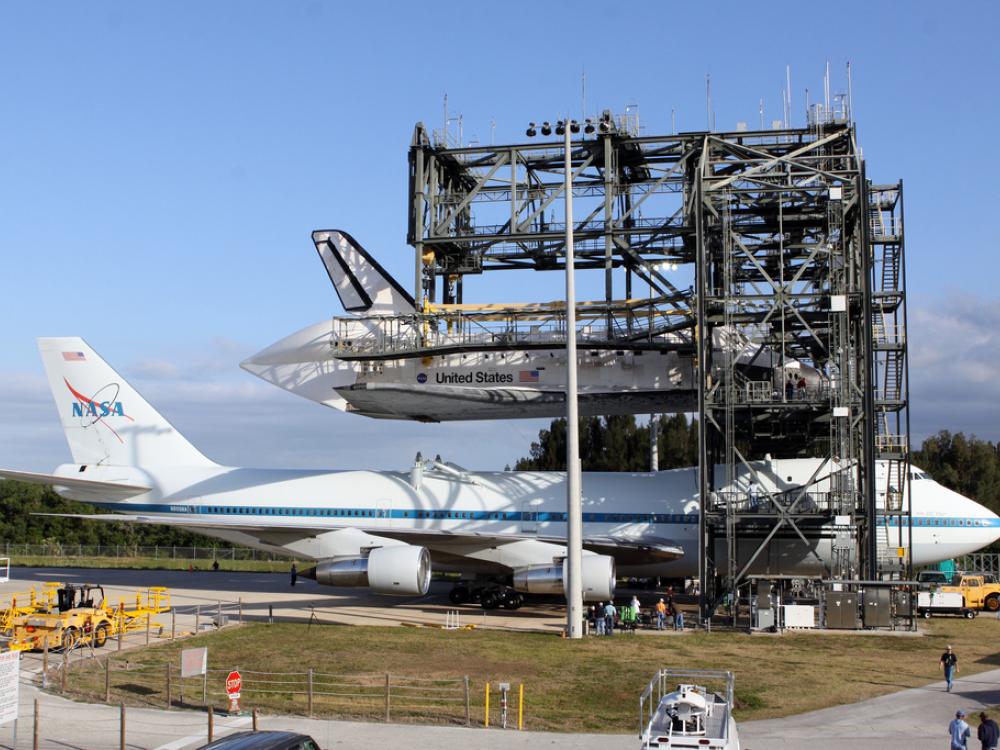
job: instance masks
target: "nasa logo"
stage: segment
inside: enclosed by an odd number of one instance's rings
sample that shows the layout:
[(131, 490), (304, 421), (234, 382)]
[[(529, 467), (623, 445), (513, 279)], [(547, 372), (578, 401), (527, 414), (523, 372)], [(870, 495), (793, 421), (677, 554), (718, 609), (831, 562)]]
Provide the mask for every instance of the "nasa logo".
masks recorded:
[(68, 380), (64, 379), (65, 384), (75, 399), (71, 405), (71, 415), (75, 417), (92, 417), (96, 419), (112, 416), (126, 417), (122, 402), (116, 399), (121, 389), (117, 383), (109, 384), (101, 388), (91, 397), (85, 396), (71, 385)]
[(419, 373), (417, 376), (417, 382), (421, 384), (425, 384), (427, 380), (427, 376), (426, 373)]
[(72, 416), (81, 417), (85, 416), (94, 417), (121, 416), (125, 416), (122, 403), (105, 401), (99, 403), (89, 401), (85, 403), (74, 402), (71, 406), (72, 408)]
[(98, 389), (92, 397), (87, 397), (71, 385), (68, 380), (64, 378), (64, 383), (75, 399), (71, 404), (71, 416), (80, 418), (82, 427), (89, 428), (95, 425), (102, 425), (111, 432), (120, 443), (125, 442), (115, 429), (104, 420), (108, 417), (121, 417), (129, 421), (135, 421), (132, 417), (125, 413), (122, 402), (117, 399), (121, 389), (118, 383), (110, 383)]

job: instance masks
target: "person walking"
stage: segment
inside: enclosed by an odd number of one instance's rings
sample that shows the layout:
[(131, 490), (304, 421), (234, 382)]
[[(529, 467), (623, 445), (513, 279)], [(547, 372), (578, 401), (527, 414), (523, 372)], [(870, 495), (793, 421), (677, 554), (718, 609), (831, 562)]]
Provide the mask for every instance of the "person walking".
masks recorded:
[(997, 750), (1000, 739), (1000, 726), (993, 720), (989, 718), (985, 712), (981, 712), (979, 716), (981, 722), (977, 732), (977, 737), (981, 744), (981, 750)]
[(967, 741), (971, 734), (970, 726), (965, 722), (964, 718), (966, 714), (961, 710), (957, 710), (954, 719), (949, 723), (950, 745), (950, 750), (967, 750)]
[(661, 631), (665, 629), (665, 621), (667, 612), (667, 608), (663, 598), (660, 598), (658, 603), (656, 605), (656, 628)]
[(599, 602), (596, 608), (595, 615), (596, 635), (601, 636), (605, 635), (605, 608), (603, 602)]
[(609, 600), (608, 604), (604, 607), (605, 621), (605, 635), (609, 636), (613, 636), (614, 630), (615, 619), (617, 615), (617, 610), (614, 605), (613, 600)]
[(298, 573), (296, 564), (293, 562), (290, 569), (290, 582), (292, 587), (296, 586), (297, 577)]
[(946, 651), (941, 655), (940, 664), (942, 668), (946, 682), (946, 691), (951, 693), (953, 684), (954, 676), (958, 674), (959, 670), (958, 663), (958, 657), (954, 652), (952, 646), (948, 645)]

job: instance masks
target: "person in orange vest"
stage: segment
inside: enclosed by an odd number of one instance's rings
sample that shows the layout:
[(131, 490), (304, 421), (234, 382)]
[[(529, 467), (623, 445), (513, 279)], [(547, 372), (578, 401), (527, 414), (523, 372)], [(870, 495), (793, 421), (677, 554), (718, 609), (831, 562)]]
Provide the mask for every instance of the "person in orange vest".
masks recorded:
[(657, 630), (665, 630), (665, 620), (667, 612), (667, 608), (663, 598), (660, 598), (656, 606), (656, 624)]

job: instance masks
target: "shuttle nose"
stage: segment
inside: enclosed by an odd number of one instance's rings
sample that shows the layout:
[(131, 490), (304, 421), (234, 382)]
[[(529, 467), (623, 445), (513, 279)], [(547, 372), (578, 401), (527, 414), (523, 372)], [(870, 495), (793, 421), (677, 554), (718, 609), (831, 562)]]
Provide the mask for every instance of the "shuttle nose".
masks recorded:
[(329, 321), (322, 322), (309, 326), (278, 341), (253, 355), (240, 363), (240, 367), (267, 380), (266, 373), (276, 366), (313, 362), (320, 362), (331, 358), (331, 325)]

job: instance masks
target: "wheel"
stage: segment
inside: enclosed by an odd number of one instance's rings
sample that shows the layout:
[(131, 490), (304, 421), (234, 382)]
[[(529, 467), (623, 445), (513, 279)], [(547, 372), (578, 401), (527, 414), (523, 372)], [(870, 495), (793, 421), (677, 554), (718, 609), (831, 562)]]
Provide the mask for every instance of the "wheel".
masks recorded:
[(976, 613), (974, 610), (968, 609), (967, 609), (964, 614), (965, 618), (968, 619), (973, 619), (976, 617)]
[(481, 594), (480, 601), (480, 606), (485, 610), (490, 610), (495, 609), (500, 605), (501, 601), (500, 595), (494, 591), (485, 591)]
[(923, 610), (921, 614), (924, 619), (930, 619), (931, 615), (931, 614), (930, 610), (926, 609), (924, 610)]
[(94, 630), (93, 640), (95, 648), (100, 648), (104, 646), (108, 639), (109, 628), (107, 623), (102, 623)]
[(61, 646), (63, 651), (70, 651), (75, 647), (78, 641), (78, 634), (76, 628), (72, 627), (66, 628), (63, 633)]
[(997, 612), (1000, 608), (1000, 595), (994, 593), (987, 596), (984, 603), (985, 609), (986, 609), (992, 612)]
[(449, 593), (449, 600), (456, 605), (461, 605), (467, 603), (470, 599), (470, 593), (468, 588), (464, 586), (454, 586)]
[(502, 605), (504, 607), (511, 610), (517, 610), (523, 605), (524, 601), (523, 595), (515, 591), (509, 591), (504, 594)]

